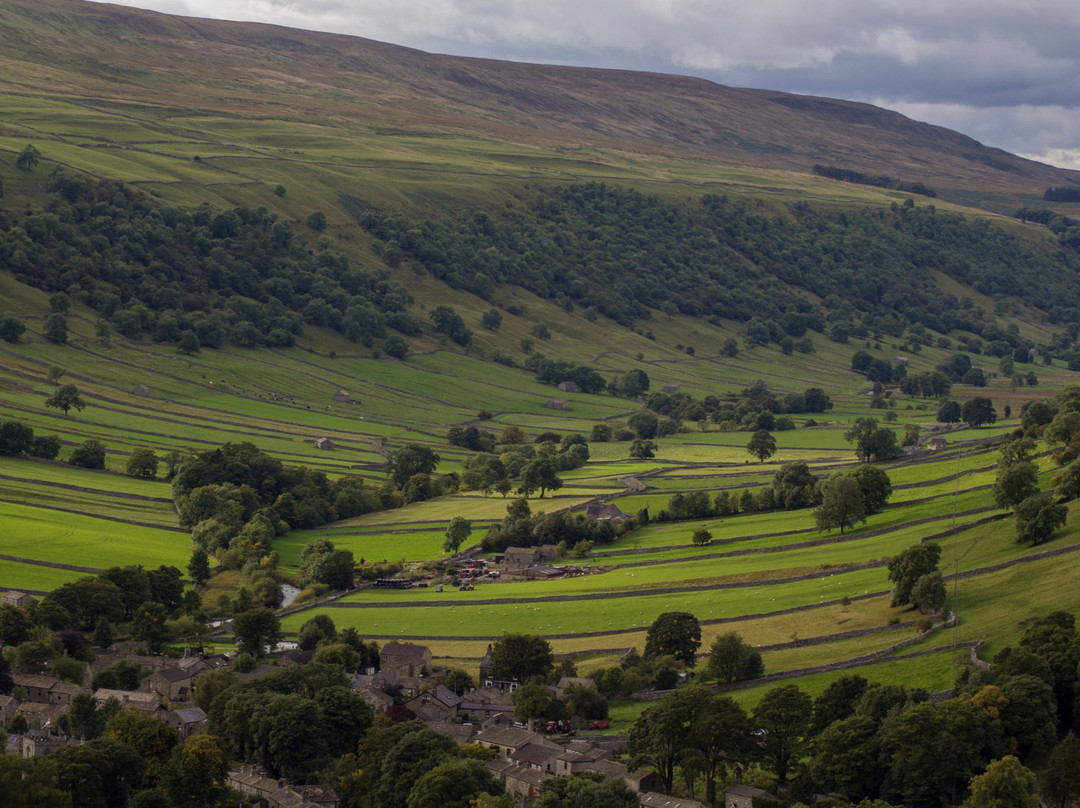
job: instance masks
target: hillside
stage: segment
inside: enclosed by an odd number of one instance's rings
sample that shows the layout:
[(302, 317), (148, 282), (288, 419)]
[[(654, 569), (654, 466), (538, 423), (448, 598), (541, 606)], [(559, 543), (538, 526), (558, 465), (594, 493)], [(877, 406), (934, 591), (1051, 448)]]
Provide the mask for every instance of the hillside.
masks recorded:
[[(733, 165), (805, 173), (818, 163), (927, 183), (945, 195), (1003, 207), (1040, 195), (1046, 187), (1076, 183), (1079, 175), (1029, 161), (981, 145), (967, 137), (864, 104), (721, 86), (703, 80), (667, 75), (508, 63), (434, 55), (362, 39), (256, 25), (183, 18), (76, 0), (14, 0), (0, 9), (0, 81), (9, 98), (4, 121), (9, 136), (53, 135), (70, 144), (167, 152), (166, 144), (200, 129), (207, 137), (204, 148), (248, 146), (235, 156), (311, 160), (314, 143), (346, 132), (364, 147), (356, 156), (368, 165), (393, 162), (430, 170), (432, 157), (449, 169), (505, 174), (543, 163), (546, 171), (564, 175), (632, 172), (707, 182)], [(268, 129), (245, 144), (228, 122), (243, 117), (260, 121)], [(18, 108), (30, 98), (59, 107), (44, 118), (20, 116)], [(117, 136), (116, 122), (151, 118), (144, 132)], [(300, 125), (288, 142), (271, 134), (289, 122)], [(460, 160), (492, 155), (497, 159), (485, 166), (454, 165)], [(102, 114), (86, 129), (75, 123), (89, 109)], [(439, 154), (438, 138), (452, 140), (456, 155)], [(425, 138), (437, 139), (431, 150), (415, 146)], [(523, 153), (504, 154), (511, 143)], [(69, 126), (41, 125), (66, 119)]]
[[(430, 645), (437, 661), (475, 672), (486, 647), (508, 630), (541, 634), (583, 670), (614, 666), (662, 612), (688, 610), (702, 620), (704, 643), (736, 630), (761, 652), (767, 674), (819, 694), (844, 671), (940, 693), (953, 688), (977, 645), (985, 659), (1019, 640), (1023, 621), (1080, 604), (1066, 581), (1080, 573), (1077, 503), (1043, 546), (1017, 542), (1017, 518), (994, 497), (1001, 444), (1022, 431), (1032, 439), (1031, 485), (1048, 491), (1078, 441), (1047, 426), (1080, 418), (1053, 398), (1080, 381), (1080, 221), (1044, 210), (1043, 190), (1080, 183), (1080, 174), (1033, 163), (866, 104), (731, 88), (677, 76), (490, 62), (432, 55), (362, 39), (165, 15), (72, 0), (8, 0), (0, 15), (0, 436), (14, 449), (0, 458), (0, 588), (46, 593), (126, 563), (190, 571), (200, 549), (209, 570), (169, 629), (174, 643), (233, 649), (228, 627), (210, 632), (202, 621), (280, 605), (282, 581), (306, 589), (282, 627), (291, 639), (317, 614), (367, 640), (413, 639)], [(450, 586), (446, 529), (456, 516), (472, 523), (465, 544), (493, 560), (509, 545), (564, 545), (559, 564), (580, 568), (555, 580), (489, 580), (464, 591)], [(891, 598), (887, 560), (922, 544), (938, 546), (956, 628)], [(814, 512), (826, 481), (861, 468), (887, 473), (893, 494), (850, 524), (820, 524)], [(346, 581), (411, 575), (422, 587), (349, 591), (333, 600), (310, 555), (344, 558)], [(862, 464), (847, 433), (872, 418), (886, 449)], [(613, 697), (670, 683), (670, 669), (634, 670)], [(608, 502), (634, 518), (624, 529), (583, 519), (586, 506)], [(627, 731), (645, 702), (625, 698), (613, 704), (614, 730)], [(94, 629), (90, 614), (50, 610), (56, 628)], [(806, 463), (798, 495), (780, 491), (777, 474)], [(991, 398), (994, 419), (961, 418), (963, 404)], [(841, 182), (813, 171), (820, 164), (843, 176), (891, 177), (896, 183)], [(61, 407), (53, 396), (73, 384), (86, 407)], [(772, 680), (732, 692), (751, 707)], [(748, 451), (763, 432), (775, 453)], [(152, 474), (132, 465), (152, 454)]]

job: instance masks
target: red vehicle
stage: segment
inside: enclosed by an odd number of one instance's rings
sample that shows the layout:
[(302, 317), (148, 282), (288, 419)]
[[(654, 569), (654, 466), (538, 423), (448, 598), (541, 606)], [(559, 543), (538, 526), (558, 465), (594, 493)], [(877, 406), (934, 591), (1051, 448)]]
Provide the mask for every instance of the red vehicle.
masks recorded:
[(611, 723), (607, 720), (597, 720), (591, 722), (588, 726), (590, 730), (601, 730), (608, 729)]

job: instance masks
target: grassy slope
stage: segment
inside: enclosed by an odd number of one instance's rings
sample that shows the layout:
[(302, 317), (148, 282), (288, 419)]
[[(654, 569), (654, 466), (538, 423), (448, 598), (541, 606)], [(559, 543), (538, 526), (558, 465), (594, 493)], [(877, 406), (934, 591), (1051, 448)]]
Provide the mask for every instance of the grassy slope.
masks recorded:
[[(665, 77), (637, 78), (634, 92), (618, 74), (503, 66), (417, 55), (373, 43), (226, 23), (178, 23), (156, 15), (57, 0), (15, 1), (0, 10), (0, 169), (8, 208), (34, 202), (54, 166), (134, 183), (155, 197), (177, 204), (264, 205), (302, 231), (308, 212), (321, 208), (330, 219), (327, 241), (370, 267), (380, 264), (337, 200), (342, 192), (415, 213), (509, 202), (522, 182), (618, 181), (675, 199), (711, 192), (758, 196), (770, 204), (802, 199), (825, 205), (887, 205), (905, 195), (817, 179), (807, 167), (832, 158), (821, 137), (878, 171), (871, 144), (894, 144), (890, 173), (943, 188), (946, 197), (1006, 210), (1066, 176), (1022, 163), (1020, 175), (963, 159), (941, 132), (903, 130), (896, 118), (859, 121), (836, 134), (835, 116), (855, 116), (855, 104), (805, 115), (750, 94)], [(164, 347), (117, 338), (110, 347), (93, 342), (94, 312), (76, 306), (69, 346), (52, 346), (40, 337), (47, 296), (0, 276), (0, 300), (31, 326), (20, 344), (0, 343), (0, 418), (17, 418), (72, 445), (92, 436), (109, 446), (108, 475), (29, 461), (0, 461), (0, 553), (49, 565), (0, 558), (0, 584), (44, 591), (82, 573), (56, 564), (95, 568), (116, 563), (185, 564), (190, 548), (166, 502), (166, 486), (116, 475), (138, 445), (164, 452), (248, 440), (290, 462), (382, 481), (378, 446), (427, 441), (442, 454), (444, 471), (458, 468), (464, 453), (444, 443), (447, 426), (472, 420), (479, 408), (496, 411), (491, 425), (587, 432), (595, 421), (625, 419), (637, 404), (604, 396), (570, 395), (566, 412), (541, 407), (553, 389), (486, 359), (497, 350), (523, 360), (519, 345), (538, 321), (549, 325), (553, 339), (537, 345), (545, 354), (591, 364), (607, 376), (637, 367), (696, 396), (733, 392), (759, 378), (781, 393), (824, 385), (836, 404), (816, 428), (777, 433), (779, 453), (766, 465), (748, 462), (745, 432), (695, 431), (661, 440), (657, 461), (628, 461), (626, 443), (592, 444), (593, 463), (565, 477), (569, 485), (533, 508), (567, 507), (625, 490), (620, 477), (656, 472), (645, 493), (618, 498), (623, 510), (659, 509), (675, 491), (763, 486), (780, 461), (807, 459), (822, 473), (853, 460), (841, 432), (853, 418), (870, 414), (864, 380), (847, 371), (855, 344), (840, 346), (814, 334), (815, 355), (785, 357), (773, 346), (720, 357), (722, 343), (742, 328), (656, 315), (643, 334), (586, 319), (512, 287), (497, 290), (497, 304), (523, 306), (495, 335), (478, 327), (490, 303), (400, 270), (390, 272), (417, 297), (417, 314), (443, 302), (454, 306), (476, 333), (477, 347), (465, 357), (430, 337), (415, 339), (407, 362), (380, 359), (333, 334), (310, 329), (297, 348), (281, 351), (208, 350), (186, 358)], [(643, 629), (660, 611), (686, 607), (707, 620), (706, 639), (734, 627), (759, 646), (885, 624), (896, 614), (882, 597), (862, 597), (888, 588), (881, 566), (793, 583), (585, 601), (537, 602), (535, 597), (621, 593), (629, 588), (730, 583), (877, 560), (950, 524), (952, 510), (987, 506), (993, 456), (958, 447), (931, 463), (889, 470), (899, 488), (890, 508), (859, 529), (881, 534), (804, 549), (784, 545), (819, 537), (806, 511), (710, 521), (717, 544), (702, 551), (688, 547), (689, 525), (651, 525), (588, 563), (610, 571), (564, 582), (486, 585), (471, 593), (366, 593), (349, 599), (379, 607), (330, 609), (338, 625), (354, 624), (367, 635), (430, 636), (437, 654), (469, 663), (505, 628), (557, 634), (556, 650), (612, 658), (603, 650), (643, 644)], [(468, 515), (478, 526), (502, 518), (504, 500), (466, 493), (286, 537), (276, 544), (286, 570), (296, 566), (303, 543), (323, 534), (367, 560), (420, 560), (441, 555), (442, 528), (453, 515)], [(992, 650), (1014, 639), (1019, 618), (1054, 608), (1077, 609), (1077, 596), (1054, 582), (1080, 564), (1080, 552), (966, 578), (960, 588), (961, 640), (988, 639)], [(727, 121), (803, 134), (788, 151), (703, 145), (700, 132), (675, 132), (618, 117), (618, 101), (671, 115), (684, 103), (711, 105), (704, 128)], [(955, 539), (963, 570), (1023, 557), (1007, 521), (961, 532)], [(774, 671), (845, 658), (894, 643), (894, 632), (767, 653)], [(866, 675), (939, 688), (951, 681), (952, 658), (946, 653), (873, 667)], [(88, 409), (68, 416), (43, 408), (49, 366), (60, 365), (88, 398)], [(1040, 387), (1015, 391), (996, 378), (988, 391), (999, 407), (1049, 395), (1076, 378), (1059, 367), (1039, 370)], [(897, 426), (933, 420), (933, 404), (899, 399)], [(1022, 334), (1039, 342), (1050, 335), (1036, 314), (1011, 301)], [(15, 171), (12, 158), (30, 140), (45, 158), (32, 173)], [(931, 346), (912, 359), (912, 371), (929, 370), (948, 354)], [(952, 443), (1003, 434), (1013, 423), (950, 437)], [(992, 310), (996, 302), (941, 278), (948, 289)], [(600, 123), (587, 129), (569, 113), (577, 103), (591, 108)], [(708, 559), (707, 552), (764, 547), (773, 553)], [(86, 64), (109, 52), (117, 68), (107, 79)], [(329, 86), (321, 64), (344, 55), (347, 65)], [(341, 407), (330, 397), (347, 388), (360, 403)], [(490, 597), (525, 598), (503, 606), (469, 604)], [(322, 435), (340, 445), (333, 453), (313, 448)], [(524, 106), (523, 86), (536, 87), (535, 107)], [(870, 352), (887, 359), (899, 349), (886, 343)], [(1078, 543), (1071, 527), (1051, 547)], [(847, 611), (830, 603), (845, 594), (856, 598)], [(286, 620), (293, 631), (311, 614), (307, 611)], [(828, 684), (821, 676), (803, 680), (812, 691)], [(1033, 240), (1046, 234), (1007, 223)], [(132, 394), (139, 383), (151, 387), (149, 399)], [(957, 471), (967, 472), (959, 485), (943, 480)], [(914, 163), (930, 154), (931, 175)], [(426, 605), (393, 607), (406, 598)]]

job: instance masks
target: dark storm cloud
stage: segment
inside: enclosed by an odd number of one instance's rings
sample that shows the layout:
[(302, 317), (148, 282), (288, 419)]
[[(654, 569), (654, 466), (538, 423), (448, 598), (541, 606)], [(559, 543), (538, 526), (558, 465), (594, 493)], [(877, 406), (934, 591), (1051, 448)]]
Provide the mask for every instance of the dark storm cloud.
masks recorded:
[(1080, 7), (1074, 0), (1046, 0), (1036, 3), (1007, 0), (954, 0), (947, 2), (844, 0), (758, 0), (754, 3), (707, 0), (320, 0), (118, 0), (126, 4), (181, 14), (252, 20), (358, 35), (437, 52), (525, 61), (687, 73), (724, 83), (869, 101), (953, 128), (1010, 151), (1039, 155), (1080, 149)]

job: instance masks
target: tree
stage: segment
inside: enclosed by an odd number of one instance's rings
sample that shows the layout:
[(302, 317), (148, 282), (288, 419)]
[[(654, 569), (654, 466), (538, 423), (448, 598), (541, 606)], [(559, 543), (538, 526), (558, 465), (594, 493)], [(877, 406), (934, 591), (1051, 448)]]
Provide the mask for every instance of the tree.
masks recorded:
[(45, 406), (62, 410), (65, 416), (69, 414), (69, 410), (73, 408), (80, 411), (84, 409), (86, 405), (79, 391), (74, 384), (69, 384), (58, 387), (45, 401)]
[(978, 428), (985, 424), (994, 424), (997, 419), (997, 414), (990, 399), (985, 397), (974, 397), (962, 405), (962, 421), (973, 427)]
[(758, 754), (761, 759), (774, 773), (781, 784), (786, 783), (788, 772), (803, 754), (812, 716), (813, 703), (809, 695), (802, 692), (797, 685), (788, 685), (771, 690), (765, 694), (753, 712), (754, 723), (762, 732)]
[(50, 758), (24, 758), (15, 754), (0, 754), (0, 793), (4, 794), (5, 808), (72, 808), (72, 796), (59, 782), (56, 761)]
[(17, 343), (22, 335), (26, 330), (26, 326), (16, 317), (10, 313), (4, 313), (0, 318), (0, 338), (10, 343)]
[(632, 441), (629, 451), (630, 457), (640, 459), (654, 458), (657, 445), (654, 441), (639, 438)]
[(854, 714), (857, 704), (867, 689), (869, 682), (861, 675), (845, 675), (829, 684), (815, 702), (811, 730), (812, 735), (817, 736), (832, 723), (846, 718)]
[(656, 437), (659, 423), (657, 417), (651, 413), (646, 411), (640, 411), (635, 413), (628, 419), (627, 424), (628, 428), (635, 433), (638, 438), (645, 440), (651, 439)]
[(30, 454), (34, 446), (34, 430), (29, 425), (19, 421), (2, 421), (0, 425), (0, 455), (15, 456)]
[(98, 318), (95, 323), (95, 337), (100, 345), (108, 347), (111, 343), (112, 330), (108, 321), (102, 318)]
[(472, 531), (471, 522), (463, 517), (458, 516), (452, 519), (445, 532), (445, 538), (443, 546), (444, 551), (452, 554), (456, 554), (461, 546), (469, 537)]
[(861, 489), (856, 479), (851, 474), (839, 474), (827, 479), (822, 486), (822, 502), (814, 511), (815, 521), (819, 530), (827, 530), (838, 527), (842, 535), (846, 527), (851, 527), (857, 522), (866, 520), (866, 510)]
[(1055, 530), (1065, 525), (1068, 517), (1068, 506), (1055, 502), (1051, 492), (1042, 492), (1028, 497), (1015, 506), (1017, 533), (1016, 542), (1023, 544), (1038, 545), (1048, 540)]
[(170, 638), (170, 632), (166, 625), (167, 612), (162, 604), (148, 601), (140, 605), (135, 612), (132, 628), (134, 637), (145, 642), (150, 653), (155, 654), (160, 652), (164, 644)]
[(906, 549), (888, 561), (888, 579), (894, 584), (892, 607), (911, 603), (914, 586), (925, 575), (937, 571), (941, 553), (941, 546), (932, 542), (928, 542), (915, 545)]
[(74, 450), (69, 458), (68, 464), (90, 469), (104, 469), (106, 449), (103, 444), (96, 440), (89, 439)]
[(557, 490), (562, 487), (562, 481), (556, 476), (560, 468), (559, 463), (553, 458), (538, 458), (528, 462), (521, 470), (521, 484), (517, 492), (527, 497), (536, 490), (540, 490), (540, 496), (542, 499), (547, 490)]
[(870, 465), (862, 465), (850, 473), (858, 485), (862, 495), (865, 512), (869, 514), (877, 513), (885, 506), (892, 493), (891, 481), (886, 472), (881, 468)]
[(709, 650), (707, 673), (722, 683), (732, 683), (761, 677), (764, 673), (764, 665), (760, 654), (736, 632), (729, 632), (717, 636)]
[(701, 630), (699, 621), (694, 615), (687, 612), (666, 612), (657, 617), (647, 631), (643, 658), (650, 659), (671, 655), (688, 667), (694, 667), (696, 660), (696, 653), (701, 643)]
[(317, 232), (321, 232), (325, 230), (327, 226), (327, 220), (325, 214), (321, 211), (313, 211), (308, 217), (306, 221), (308, 227)]
[(492, 308), (482, 314), (481, 319), (481, 323), (483, 327), (493, 332), (498, 330), (501, 326), (503, 317), (500, 311), (496, 308)]
[(813, 754), (810, 761), (810, 770), (815, 782), (828, 791), (842, 794), (853, 800), (875, 793), (880, 783), (881, 773), (877, 758), (877, 747), (875, 741), (878, 725), (873, 718), (863, 715), (850, 715), (827, 724), (813, 744)]
[(115, 633), (113, 627), (105, 617), (101, 617), (97, 622), (92, 637), (92, 641), (94, 645), (100, 648), (108, 648), (113, 642)]
[(550, 644), (540, 636), (515, 633), (505, 635), (495, 643), (491, 651), (491, 663), (490, 674), (492, 678), (507, 681), (517, 681), (524, 684), (534, 677), (543, 677), (549, 674), (554, 666), (554, 657)]
[(156, 477), (160, 461), (152, 449), (145, 447), (137, 447), (132, 452), (125, 466), (125, 473), (129, 476), (145, 478), (152, 478)]
[(156, 780), (174, 748), (179, 744), (178, 734), (166, 723), (155, 716), (130, 708), (124, 708), (110, 717), (106, 722), (104, 736), (128, 745), (137, 751), (147, 763), (151, 776)]
[(239, 652), (249, 653), (256, 658), (263, 657), (267, 646), (274, 647), (282, 638), (280, 621), (276, 614), (270, 609), (252, 609), (237, 616), (233, 622), (233, 632)]
[(189, 329), (185, 329), (180, 334), (178, 345), (178, 351), (186, 355), (193, 355), (200, 352), (201, 347), (201, 343), (199, 338), (193, 330)]
[(409, 790), (406, 808), (470, 808), (475, 798), (481, 794), (497, 795), (503, 793), (503, 786), (498, 782), (481, 761), (468, 759), (454, 759), (436, 765), (418, 778)]
[(384, 341), (383, 350), (387, 355), (400, 360), (405, 358), (409, 351), (410, 346), (403, 338), (397, 335), (392, 335)]
[(1080, 797), (1080, 742), (1071, 731), (1053, 750), (1040, 779), (1040, 793), (1052, 808), (1070, 808)]
[(212, 735), (200, 734), (192, 737), (174, 751), (163, 779), (165, 790), (176, 806), (205, 806), (216, 805), (228, 792), (226, 780), (230, 763), (220, 739)]
[(407, 444), (397, 451), (391, 454), (387, 462), (388, 467), (393, 483), (402, 489), (415, 474), (430, 474), (434, 472), (441, 460), (440, 456), (430, 448), (413, 444)]
[(1025, 767), (1015, 756), (1010, 755), (993, 762), (988, 766), (983, 774), (973, 777), (970, 782), (970, 797), (962, 803), (962, 808), (1039, 808), (1040, 803), (1036, 795), (1036, 779), (1034, 773)]
[(767, 430), (763, 429), (759, 429), (752, 436), (747, 446), (747, 452), (753, 456), (758, 458), (759, 462), (763, 462), (775, 454), (777, 446), (776, 441), (772, 434)]
[(1002, 509), (1015, 508), (1022, 502), (1038, 492), (1038, 470), (1034, 463), (1026, 461), (1012, 463), (999, 469), (994, 485), (993, 492), (995, 504)]
[(947, 600), (947, 593), (945, 583), (940, 571), (934, 571), (921, 576), (911, 590), (911, 602), (924, 613), (940, 612), (944, 607)]
[(43, 324), (42, 331), (43, 335), (51, 342), (58, 344), (66, 344), (68, 339), (68, 330), (66, 317), (58, 313), (51, 313), (45, 320)]
[(201, 546), (196, 545), (192, 552), (191, 557), (187, 566), (187, 570), (192, 579), (197, 586), (203, 585), (210, 578), (210, 572), (209, 557), (206, 549)]
[(689, 747), (689, 730), (700, 702), (693, 692), (688, 695), (685, 690), (672, 692), (643, 711), (631, 729), (628, 740), (628, 748), (632, 756), (646, 756), (656, 769), (663, 782), (666, 793), (671, 793), (676, 765), (684, 759)]
[(511, 694), (511, 700), (514, 705), (514, 716), (517, 721), (525, 723), (539, 719), (555, 720), (567, 717), (565, 702), (558, 700), (546, 687), (529, 682), (513, 690)]
[(700, 529), (694, 531), (692, 538), (692, 543), (696, 546), (705, 546), (711, 543), (713, 537), (710, 531), (701, 527)]
[(65, 370), (59, 366), (53, 365), (48, 368), (46, 375), (47, 380), (54, 384), (58, 384), (59, 379), (65, 374)]
[(574, 772), (570, 777), (555, 777), (544, 780), (539, 789), (539, 795), (530, 803), (533, 808), (636, 808), (639, 804), (638, 795), (629, 789), (623, 780), (608, 780), (598, 772)]
[(41, 155), (40, 151), (32, 144), (28, 143), (20, 153), (16, 160), (16, 166), (20, 169), (28, 172), (38, 165)]

